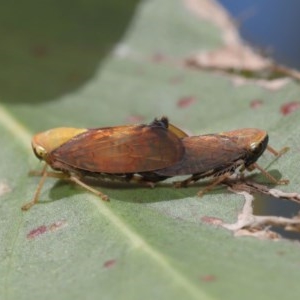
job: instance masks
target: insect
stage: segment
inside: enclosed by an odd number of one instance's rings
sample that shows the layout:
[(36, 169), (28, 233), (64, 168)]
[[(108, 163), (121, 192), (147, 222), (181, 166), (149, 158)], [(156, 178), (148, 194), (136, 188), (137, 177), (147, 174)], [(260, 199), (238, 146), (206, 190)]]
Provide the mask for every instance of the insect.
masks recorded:
[[(185, 180), (174, 183), (178, 187), (186, 186), (199, 180), (206, 177), (213, 177), (215, 178), (211, 184), (197, 194), (200, 196), (205, 192), (229, 178), (234, 173), (236, 169), (251, 171), (257, 169), (271, 181), (276, 184), (288, 184), (289, 180), (278, 180), (260, 166), (256, 162), (266, 149), (276, 156), (280, 156), (289, 149), (285, 148), (278, 152), (268, 145), (268, 135), (266, 131), (258, 129), (247, 128), (216, 134), (211, 134), (196, 136), (183, 137), (182, 141), (185, 151), (184, 156), (182, 160), (168, 167), (152, 172), (148, 175), (155, 179), (155, 175), (162, 180), (166, 178), (181, 175), (193, 175)], [(143, 174), (146, 178), (148, 174)]]
[[(47, 176), (63, 179), (68, 179), (78, 184), (88, 190), (98, 195), (104, 200), (108, 200), (107, 196), (101, 192), (93, 188), (82, 181), (82, 177), (101, 177), (101, 175), (105, 175), (127, 180), (134, 178), (133, 174), (145, 172), (149, 172), (167, 167), (183, 159), (184, 149), (181, 139), (187, 135), (181, 130), (173, 125), (169, 125), (167, 117), (163, 117), (160, 119), (156, 119), (148, 125), (132, 125), (91, 129), (77, 128), (55, 128), (35, 135), (32, 140), (32, 148), (38, 159), (46, 161), (42, 172), (33, 173), (42, 177), (32, 201), (24, 205), (22, 209), (27, 210), (38, 202), (40, 192), (45, 180)], [(47, 166), (49, 166), (54, 170), (59, 172), (47, 172)]]

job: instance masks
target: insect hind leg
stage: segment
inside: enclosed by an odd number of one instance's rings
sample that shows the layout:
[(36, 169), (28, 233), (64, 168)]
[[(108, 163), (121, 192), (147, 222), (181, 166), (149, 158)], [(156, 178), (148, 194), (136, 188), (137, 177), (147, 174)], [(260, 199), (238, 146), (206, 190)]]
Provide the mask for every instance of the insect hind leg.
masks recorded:
[(200, 179), (204, 177), (200, 174), (193, 174), (193, 175), (186, 179), (181, 181), (177, 181), (173, 182), (174, 187), (178, 188), (185, 187), (186, 187), (194, 183)]
[(75, 175), (71, 175), (68, 179), (79, 185), (85, 189), (98, 196), (104, 201), (109, 201), (109, 197), (105, 194), (98, 190), (88, 185), (82, 181), (77, 177)]
[[(227, 179), (232, 175), (232, 171), (227, 171), (227, 172), (220, 174), (219, 175), (214, 177), (214, 178), (209, 185), (204, 188), (197, 193), (197, 196), (201, 197), (206, 193), (213, 189), (213, 188)], [(174, 184), (175, 187), (186, 187), (189, 185), (194, 183), (200, 179), (203, 178), (203, 174), (195, 174), (185, 180), (176, 182)]]
[(215, 177), (213, 181), (207, 186), (199, 191), (197, 194), (198, 197), (201, 197), (206, 193), (210, 191), (216, 186), (220, 184), (231, 176), (233, 174), (230, 172), (226, 173), (225, 173), (217, 177)]

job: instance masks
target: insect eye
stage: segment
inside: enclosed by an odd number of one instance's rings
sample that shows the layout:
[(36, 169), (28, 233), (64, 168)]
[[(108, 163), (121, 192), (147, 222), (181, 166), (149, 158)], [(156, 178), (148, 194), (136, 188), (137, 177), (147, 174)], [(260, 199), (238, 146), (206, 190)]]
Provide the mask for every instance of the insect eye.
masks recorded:
[(250, 147), (251, 151), (256, 151), (257, 149), (258, 148), (259, 148), (260, 143), (256, 142), (254, 142), (250, 144)]
[(259, 142), (254, 142), (250, 144), (250, 148), (252, 153), (255, 154), (257, 154), (259, 156), (263, 153), (267, 146), (268, 142), (268, 137), (267, 135), (264, 139)]
[(43, 159), (46, 155), (47, 153), (45, 149), (41, 146), (37, 146), (34, 148), (34, 152), (35, 154), (39, 159)]

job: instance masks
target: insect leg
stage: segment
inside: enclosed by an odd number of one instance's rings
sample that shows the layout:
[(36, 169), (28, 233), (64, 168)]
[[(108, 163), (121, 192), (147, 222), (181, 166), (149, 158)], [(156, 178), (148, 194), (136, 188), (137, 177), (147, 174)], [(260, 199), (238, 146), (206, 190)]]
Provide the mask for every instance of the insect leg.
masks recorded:
[[(289, 180), (285, 179), (278, 180), (275, 178), (268, 172), (263, 168), (258, 165), (257, 163), (253, 163), (253, 164), (246, 168), (251, 171), (256, 168), (257, 169), (269, 180), (275, 184), (280, 185), (285, 185), (289, 183)], [(268, 145), (267, 148), (267, 150), (273, 154), (275, 156), (276, 156), (275, 160), (285, 153), (289, 150), (289, 147), (285, 147), (283, 148), (279, 151), (275, 150), (275, 149)]]
[(176, 181), (173, 183), (175, 188), (187, 187), (189, 185), (194, 183), (199, 180), (202, 176), (198, 174), (193, 174), (193, 175), (186, 179), (181, 181)]
[(41, 172), (41, 176), (42, 176), (39, 183), (33, 198), (32, 201), (29, 202), (23, 205), (21, 209), (24, 211), (28, 210), (39, 201), (39, 197), (42, 187), (43, 186), (45, 181), (48, 174), (46, 170), (48, 165), (46, 163), (45, 165)]
[(289, 147), (285, 147), (283, 148), (279, 151), (275, 150), (275, 149), (268, 145), (267, 146), (267, 150), (273, 154), (274, 155), (278, 157), (279, 157), (283, 154), (286, 153), (289, 149)]
[(217, 177), (206, 187), (200, 190), (197, 194), (198, 197), (202, 197), (203, 195), (211, 190), (216, 186), (221, 183), (233, 174), (231, 173), (226, 173)]
[[(217, 185), (221, 183), (225, 180), (232, 175), (232, 172), (227, 172), (215, 178), (214, 179), (209, 185), (198, 192), (197, 195), (200, 197), (207, 192), (211, 190)], [(176, 182), (174, 183), (175, 187), (186, 187), (186, 186), (195, 182), (202, 178), (203, 178), (203, 174), (195, 174), (185, 180)]]
[(155, 182), (150, 179), (151, 178), (147, 179), (146, 177), (134, 175), (132, 176), (127, 180), (130, 182), (135, 183), (146, 186), (152, 188), (156, 187), (155, 186)]
[(278, 180), (271, 175), (271, 174), (261, 167), (256, 163), (255, 163), (253, 164), (252, 164), (250, 169), (252, 169), (256, 168), (268, 179), (272, 182), (278, 185), (285, 185), (289, 183), (289, 180), (285, 179)]
[(89, 191), (95, 194), (100, 197), (104, 201), (109, 201), (109, 197), (100, 191), (96, 189), (95, 189), (81, 181), (79, 178), (74, 175), (70, 175), (69, 180), (70, 180), (84, 188)]

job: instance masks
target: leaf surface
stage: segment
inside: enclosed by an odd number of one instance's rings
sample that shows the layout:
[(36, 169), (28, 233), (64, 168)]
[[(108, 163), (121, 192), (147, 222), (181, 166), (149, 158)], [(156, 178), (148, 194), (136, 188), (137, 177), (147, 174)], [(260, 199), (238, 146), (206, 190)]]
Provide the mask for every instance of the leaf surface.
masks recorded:
[[(291, 80), (286, 86), (276, 91), (270, 91), (254, 83), (236, 87), (229, 75), (183, 67), (184, 58), (197, 51), (217, 48), (222, 44), (221, 35), (216, 26), (200, 19), (185, 7), (185, 2), (169, 0), (143, 1), (139, 6), (130, 28), (117, 49), (100, 66), (92, 78), (70, 93), (45, 101), (41, 100), (34, 105), (29, 101), (3, 99), (0, 109), (1, 162), (0, 167), (0, 298), (8, 300), (37, 299), (198, 299), (297, 299), (299, 292), (299, 243), (282, 240), (278, 242), (234, 237), (230, 231), (205, 223), (207, 217), (217, 218), (229, 223), (235, 221), (245, 200), (220, 186), (200, 199), (195, 196), (198, 190), (205, 186), (205, 181), (185, 189), (173, 189), (170, 182), (160, 184), (154, 189), (132, 185), (102, 183), (97, 187), (110, 196), (111, 202), (104, 202), (73, 184), (48, 178), (42, 192), (40, 203), (24, 214), (20, 207), (33, 197), (39, 178), (26, 176), (29, 170), (41, 168), (30, 149), (30, 138), (34, 133), (58, 126), (87, 127), (115, 126), (135, 120), (146, 123), (162, 115), (168, 115), (171, 122), (193, 134), (211, 133), (246, 127), (262, 128), (269, 132), (270, 144), (277, 149), (287, 146), (291, 147), (290, 151), (272, 164), (268, 170), (274, 175), (290, 179), (291, 183), (282, 189), (286, 191), (299, 191), (300, 110), (287, 115), (281, 113), (281, 106), (299, 98), (299, 85)], [(266, 168), (274, 158), (266, 153), (258, 162)], [(250, 104), (258, 98), (263, 104), (255, 110)], [(32, 81), (27, 88), (33, 92), (36, 86)], [(64, 70), (64, 59), (55, 68)], [(258, 173), (254, 180), (265, 180)]]

